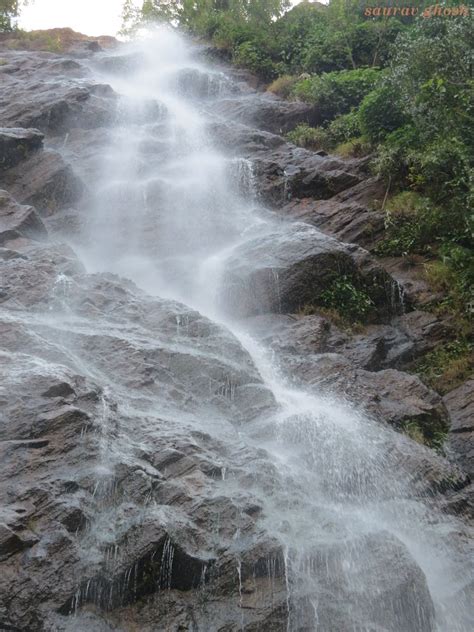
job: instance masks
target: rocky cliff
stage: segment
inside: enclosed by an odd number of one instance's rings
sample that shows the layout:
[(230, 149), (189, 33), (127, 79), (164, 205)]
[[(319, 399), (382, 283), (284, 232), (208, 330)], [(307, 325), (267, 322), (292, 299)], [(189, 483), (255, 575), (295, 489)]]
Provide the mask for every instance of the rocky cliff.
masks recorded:
[[(408, 631), (434, 630), (434, 609), (424, 574), (406, 547), (386, 530), (360, 536), (347, 532), (314, 547), (308, 561), (323, 596), (317, 608), (301, 587), (288, 594), (291, 558), (276, 531), (269, 527), (270, 498), (286, 498), (281, 513), (292, 512), (285, 475), (256, 440), (266, 429), (261, 420), (274, 414), (279, 405), (246, 349), (230, 331), (178, 302), (148, 295), (130, 281), (107, 273), (88, 274), (71, 244), (80, 246), (102, 154), (110, 139), (110, 129), (130, 116), (119, 94), (99, 79), (101, 71), (124, 76), (134, 72), (140, 59), (119, 49), (112, 55), (80, 41), (66, 53), (0, 50), (0, 146), (0, 432), (1, 468), (0, 569), (0, 629), (36, 632), (42, 630), (307, 630), (342, 631), (357, 629)], [(286, 142), (280, 133), (312, 113), (252, 89), (243, 76), (228, 71), (217, 87), (211, 76), (193, 69), (178, 76), (181, 91), (198, 99), (209, 117), (208, 130), (225, 155), (249, 159), (258, 199), (282, 218), (275, 233), (248, 241), (233, 252), (225, 272), (225, 309), (274, 352), (293, 383), (341, 398), (378, 423), (382, 433), (389, 425), (401, 432), (414, 424), (424, 439), (450, 431), (443, 456), (402, 434), (385, 452), (386, 463), (409, 479), (414, 499), (425, 497), (459, 518), (453, 540), (463, 541), (462, 524), (472, 508), (472, 380), (443, 399), (404, 369), (448, 335), (448, 325), (418, 306), (416, 295), (364, 249), (375, 239), (383, 218), (369, 207), (380, 186), (367, 174), (365, 161), (348, 161), (303, 150)], [(367, 325), (350, 332), (327, 310), (327, 289), (342, 279), (368, 299)], [(140, 149), (146, 163), (162, 161), (167, 149), (156, 136)], [(159, 103), (149, 102), (141, 110), (141, 122), (155, 122), (162, 114)], [(313, 515), (324, 515), (324, 524), (338, 524), (336, 515), (315, 506)], [(157, 246), (150, 234), (161, 227), (145, 225), (144, 249)], [(373, 578), (370, 592), (358, 592), (359, 575)], [(326, 462), (319, 464), (329, 480), (336, 475)], [(354, 552), (352, 568), (345, 567), (348, 549)], [(243, 426), (253, 440), (240, 440)], [(307, 493), (301, 480), (295, 494)], [(206, 432), (196, 421), (206, 417)]]

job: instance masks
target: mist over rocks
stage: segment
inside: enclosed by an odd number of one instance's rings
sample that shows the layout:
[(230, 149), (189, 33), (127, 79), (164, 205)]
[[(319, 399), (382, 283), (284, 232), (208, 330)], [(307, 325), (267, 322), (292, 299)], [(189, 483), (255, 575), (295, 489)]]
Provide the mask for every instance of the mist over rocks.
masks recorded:
[(0, 190), (0, 246), (21, 237), (46, 238), (47, 231), (40, 217), (32, 206), (19, 205), (7, 191)]
[[(469, 431), (460, 394), (442, 399), (403, 369), (428, 350), (447, 325), (421, 311), (404, 313), (399, 285), (361, 246), (343, 241), (360, 233), (348, 205), (366, 181), (363, 165), (298, 149), (277, 134), (311, 114), (301, 108), (263, 97), (219, 69), (183, 68), (172, 78), (173, 94), (180, 107), (196, 100), (212, 142), (230, 156), (241, 156), (236, 182), (256, 207), (269, 202), (273, 231), (252, 226), (253, 236), (232, 248), (222, 270), (227, 310), (270, 349), (299, 390), (279, 392), (266, 376), (259, 349), (247, 349), (245, 335), (177, 300), (146, 292), (130, 279), (135, 261), (127, 249), (138, 234), (140, 252), (152, 255), (151, 286), (164, 270), (187, 288), (196, 270), (186, 241), (200, 228), (214, 224), (220, 240), (247, 227), (225, 222), (234, 208), (211, 170), (212, 185), (203, 195), (199, 181), (190, 179), (189, 210), (206, 203), (216, 215), (190, 218), (186, 227), (176, 218), (179, 239), (162, 246), (174, 219), (164, 216), (163, 200), (174, 202), (181, 194), (174, 170), (144, 188), (142, 216), (121, 187), (118, 195), (102, 196), (105, 158), (113, 165), (107, 179), (149, 177), (158, 166), (186, 158), (169, 103), (144, 95), (138, 107), (106, 82), (106, 74), (128, 82), (144, 64), (142, 54), (108, 54), (87, 46), (60, 54), (2, 50), (2, 79), (0, 146), (0, 308), (0, 627), (33, 632), (135, 630), (274, 631), (323, 629), (327, 632), (348, 632), (356, 627), (391, 632), (437, 630), (437, 602), (415, 546), (391, 528), (401, 498), (409, 520), (424, 526), (429, 541), (438, 519), (463, 558), (464, 518), (469, 506), (469, 462), (454, 441)], [(342, 330), (327, 316), (301, 313), (305, 305), (316, 309), (329, 281), (343, 276), (355, 281), (376, 306), (374, 322), (358, 334)], [(94, 271), (84, 249), (99, 227), (106, 239), (117, 239), (125, 273)], [(411, 425), (446, 431), (451, 423), (450, 445), (458, 454), (456, 464), (390, 428)], [(115, 132), (122, 127), (137, 157), (136, 174), (123, 167)], [(91, 215), (102, 200), (113, 213), (97, 225)], [(459, 520), (429, 513), (440, 503)], [(375, 424), (350, 411), (351, 402), (369, 413)], [(319, 220), (325, 215), (352, 228), (335, 227)], [(129, 218), (115, 234), (112, 215)], [(318, 395), (347, 400), (346, 408)], [(363, 511), (379, 513), (368, 525)], [(455, 597), (461, 604), (464, 587), (460, 582)], [(344, 211), (349, 222), (333, 218)], [(197, 173), (192, 162), (186, 175)], [(380, 490), (378, 480), (391, 484)]]

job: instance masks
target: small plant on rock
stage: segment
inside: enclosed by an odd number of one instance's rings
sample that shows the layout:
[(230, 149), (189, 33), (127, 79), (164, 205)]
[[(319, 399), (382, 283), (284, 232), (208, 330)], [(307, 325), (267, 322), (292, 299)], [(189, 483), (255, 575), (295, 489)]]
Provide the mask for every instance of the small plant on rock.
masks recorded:
[(311, 127), (305, 123), (298, 125), (298, 126), (287, 134), (286, 137), (289, 141), (299, 146), (307, 149), (328, 151), (332, 148), (332, 143), (327, 130), (321, 127)]
[(335, 309), (345, 320), (359, 322), (363, 322), (367, 320), (374, 307), (374, 303), (368, 294), (362, 289), (355, 286), (352, 280), (346, 274), (341, 277), (335, 279), (329, 287), (323, 291), (320, 297), (321, 304), (326, 308)]

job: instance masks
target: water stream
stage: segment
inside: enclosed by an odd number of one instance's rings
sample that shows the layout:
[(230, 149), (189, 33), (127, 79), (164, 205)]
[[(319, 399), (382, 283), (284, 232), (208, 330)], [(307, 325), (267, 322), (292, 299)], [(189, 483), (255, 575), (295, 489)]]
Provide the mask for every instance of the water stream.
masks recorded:
[[(398, 545), (401, 541), (424, 574), (436, 609), (436, 628), (448, 632), (472, 630), (466, 588), (469, 583), (469, 558), (456, 537), (460, 529), (456, 520), (443, 516), (434, 505), (418, 501), (411, 488), (411, 474), (401, 463), (409, 441), (365, 416), (340, 399), (294, 387), (272, 353), (251, 336), (244, 322), (235, 321), (226, 309), (222, 284), (228, 259), (258, 237), (274, 236), (275, 244), (288, 225), (258, 203), (250, 161), (219, 152), (208, 129), (214, 102), (232, 90), (232, 81), (217, 70), (204, 66), (193, 47), (175, 33), (161, 31), (130, 47), (142, 57), (140, 67), (125, 75), (96, 73), (99, 80), (109, 82), (121, 96), (120, 122), (115, 126), (90, 203), (86, 239), (75, 245), (89, 272), (108, 271), (130, 279), (149, 294), (180, 301), (229, 329), (250, 355), (277, 405), (268, 414), (238, 428), (240, 442), (265, 452), (281, 476), (270, 489), (266, 475), (248, 484), (264, 505), (263, 527), (281, 543), (284, 552), (288, 630), (327, 630), (320, 618), (332, 580), (344, 583), (348, 594), (347, 611), (353, 614), (353, 630), (398, 630), (402, 632), (432, 629), (431, 616), (422, 603), (407, 614), (400, 611), (413, 607), (398, 596), (398, 584), (413, 581), (396, 565), (401, 555)], [(163, 585), (168, 585), (174, 555), (170, 542), (163, 552)], [(220, 485), (239, 494), (238, 483), (224, 466)], [(374, 604), (384, 591), (393, 591), (393, 603), (381, 613)], [(114, 442), (104, 393), (104, 441)], [(299, 604), (310, 602), (313, 614), (311, 628), (300, 614)], [(237, 550), (235, 571), (242, 603), (241, 564)], [(323, 582), (314, 568), (324, 560), (328, 568)], [(112, 517), (106, 512), (95, 528), (103, 530)], [(378, 625), (360, 621), (370, 611)], [(178, 314), (176, 323), (177, 333), (187, 325)], [(241, 607), (240, 629), (245, 629), (245, 610)], [(312, 227), (301, 225), (298, 230), (311, 233)], [(231, 382), (226, 397), (234, 397)], [(340, 629), (334, 614), (334, 630)]]

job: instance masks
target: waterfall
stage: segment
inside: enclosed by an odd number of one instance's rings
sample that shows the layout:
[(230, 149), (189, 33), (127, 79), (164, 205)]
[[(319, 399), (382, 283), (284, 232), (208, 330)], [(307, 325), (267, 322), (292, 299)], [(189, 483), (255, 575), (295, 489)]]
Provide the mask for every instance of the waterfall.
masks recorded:
[[(228, 265), (260, 239), (278, 244), (289, 225), (262, 205), (255, 191), (253, 167), (248, 159), (220, 149), (210, 129), (214, 120), (213, 103), (232, 91), (232, 81), (200, 61), (195, 48), (174, 32), (163, 29), (129, 47), (141, 56), (141, 65), (130, 73), (109, 75), (95, 69), (99, 81), (110, 83), (121, 99), (119, 113), (88, 201), (89, 220), (76, 247), (89, 273), (108, 272), (130, 279), (150, 295), (183, 303), (229, 330), (250, 356), (275, 404), (237, 429), (240, 444), (264, 452), (273, 470), (260, 472), (258, 462), (248, 476), (248, 489), (240, 489), (232, 471), (234, 464), (223, 461), (219, 485), (233, 495), (251, 491), (262, 504), (262, 526), (280, 545), (283, 557), (269, 560), (265, 571), (273, 583), (280, 567), (285, 591), (284, 614), (288, 630), (429, 631), (461, 632), (470, 629), (468, 604), (469, 558), (456, 535), (460, 529), (456, 519), (443, 515), (436, 504), (415, 494), (413, 473), (403, 465), (410, 441), (360, 412), (341, 395), (336, 398), (292, 384), (276, 356), (249, 332), (245, 319), (238, 320), (226, 306), (225, 276)], [(239, 553), (245, 536), (236, 534), (233, 562), (236, 579), (236, 608), (240, 613), (234, 629), (246, 629), (246, 573)], [(168, 538), (158, 556), (163, 562), (158, 581), (162, 589), (173, 589), (173, 567), (179, 555)], [(116, 456), (121, 446), (115, 445), (107, 396), (103, 395), (104, 425), (102, 449)], [(111, 492), (100, 491), (106, 510), (89, 536), (91, 550), (94, 537), (114, 520)], [(324, 613), (329, 594), (339, 591), (347, 597), (346, 612)], [(234, 406), (239, 406), (231, 376), (225, 379), (220, 393)], [(186, 316), (175, 315), (176, 344), (190, 325)], [(425, 578), (436, 613), (432, 613), (421, 590)], [(58, 279), (58, 302), (70, 290)], [(294, 238), (302, 231), (310, 237), (316, 229), (300, 224)], [(201, 432), (211, 432), (210, 423), (203, 413)], [(412, 574), (405, 574), (405, 559), (414, 559)], [(272, 270), (274, 285), (279, 283), (278, 270)], [(213, 628), (210, 608), (207, 631)], [(76, 612), (79, 605), (77, 597), (71, 607)], [(327, 628), (328, 616), (333, 618), (333, 627)], [(125, 583), (132, 581), (128, 570)]]

